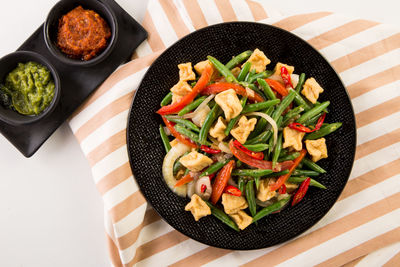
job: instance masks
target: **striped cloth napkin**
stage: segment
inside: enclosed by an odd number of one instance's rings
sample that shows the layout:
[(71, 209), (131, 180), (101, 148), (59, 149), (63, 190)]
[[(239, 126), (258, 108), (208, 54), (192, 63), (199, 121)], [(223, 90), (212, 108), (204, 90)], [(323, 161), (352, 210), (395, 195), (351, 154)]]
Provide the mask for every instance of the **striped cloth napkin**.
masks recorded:
[[(326, 12), (303, 14), (284, 14), (256, 2), (240, 0), (150, 0), (147, 13), (142, 24), (149, 33), (149, 38), (137, 49), (132, 61), (121, 67), (107, 79), (89, 99), (75, 112), (70, 121), (70, 125), (91, 165), (94, 181), (104, 201), (105, 209), (105, 224), (111, 262), (115, 266), (189, 266), (235, 266), (239, 265), (252, 266), (309, 266), (313, 265), (328, 266), (356, 266), (370, 265), (399, 266), (400, 260), (400, 86), (400, 34), (397, 28), (367, 20), (352, 18)], [(233, 251), (213, 248), (192, 240), (176, 231), (161, 219), (143, 198), (134, 179), (129, 166), (126, 143), (126, 121), (133, 95), (147, 69), (163, 50), (188, 33), (211, 24), (235, 20), (256, 21), (281, 27), (303, 38), (320, 51), (331, 63), (343, 80), (352, 99), (356, 115), (358, 131), (356, 159), (350, 179), (338, 201), (325, 217), (316, 225), (296, 239), (270, 248), (252, 251)]]

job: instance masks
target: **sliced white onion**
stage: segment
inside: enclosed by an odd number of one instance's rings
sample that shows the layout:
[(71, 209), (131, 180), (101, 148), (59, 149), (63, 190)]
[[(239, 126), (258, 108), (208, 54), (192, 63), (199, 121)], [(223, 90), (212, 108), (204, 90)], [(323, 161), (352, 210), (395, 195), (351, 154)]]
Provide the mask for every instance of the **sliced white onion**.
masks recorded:
[(270, 200), (264, 201), (260, 201), (257, 197), (256, 199), (256, 204), (262, 207), (266, 207), (271, 205), (274, 203)]
[(294, 88), (297, 86), (299, 79), (299, 75), (295, 74), (291, 74), (291, 81)]
[(224, 142), (220, 142), (218, 145), (218, 148), (223, 152), (228, 154), (232, 154), (232, 153), (228, 145), (227, 146)]
[(197, 112), (198, 112), (204, 108), (215, 96), (216, 95), (212, 94), (206, 98), (192, 113), (188, 113), (182, 116), (182, 118), (186, 118), (184, 119), (190, 118), (194, 118), (192, 117), (196, 116)]
[(270, 76), (267, 78), (269, 79), (278, 81), (283, 82), (281, 75), (274, 74)]
[(173, 166), (176, 160), (177, 159), (185, 153), (191, 150), (191, 148), (179, 142), (165, 155), (162, 168), (162, 173), (165, 181), (170, 189), (176, 194), (181, 197), (185, 197), (187, 192), (187, 186), (185, 185), (178, 187), (174, 187), (177, 181), (174, 176), (173, 173)]
[(195, 192), (194, 189), (195, 191), (195, 180), (192, 181), (187, 184), (187, 195), (190, 199), (192, 196)]
[(247, 113), (246, 116), (259, 116), (263, 118), (268, 121), (268, 123), (272, 126), (273, 130), (273, 139), (274, 137), (273, 147), (275, 147), (277, 140), (278, 132), (278, 128), (276, 122), (268, 115), (264, 113), (258, 112), (250, 112), (252, 113)]
[[(209, 176), (203, 176), (196, 181), (195, 186), (195, 194), (196, 194), (204, 200), (208, 200), (210, 197), (212, 192), (212, 188)], [(205, 184), (206, 188), (205, 192), (201, 192), (201, 188), (203, 184), (204, 186)]]
[(201, 127), (205, 120), (207, 116), (211, 110), (208, 106), (209, 105), (207, 105), (202, 108), (202, 109), (197, 112), (196, 113), (192, 118), (193, 123), (200, 127)]
[(228, 181), (228, 185), (232, 185), (233, 186), (238, 187), (237, 183), (232, 179), (232, 177), (230, 177), (230, 179)]
[(164, 129), (164, 133), (165, 131), (166, 135), (169, 135), (167, 136), (171, 135), (171, 133), (168, 127), (163, 127)]

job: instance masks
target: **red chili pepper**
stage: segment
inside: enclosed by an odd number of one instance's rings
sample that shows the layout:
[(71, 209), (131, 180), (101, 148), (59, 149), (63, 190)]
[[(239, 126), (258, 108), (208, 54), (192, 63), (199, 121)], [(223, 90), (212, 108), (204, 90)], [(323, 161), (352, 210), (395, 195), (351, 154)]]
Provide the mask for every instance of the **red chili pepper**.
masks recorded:
[(214, 174), (210, 174), (209, 177), (210, 181), (215, 177), (216, 173), (212, 173)]
[(237, 187), (230, 185), (229, 185), (224, 189), (224, 193), (227, 193), (234, 196), (238, 196), (240, 197), (242, 193), (241, 192)]
[(285, 194), (287, 190), (286, 185), (284, 184), (279, 188), (278, 193), (281, 194)]
[(293, 88), (293, 85), (291, 81), (291, 77), (289, 73), (288, 72), (287, 68), (284, 66), (282, 66), (281, 69), (281, 74), (282, 80), (283, 80), (286, 87), (286, 88), (288, 87)]
[(294, 129), (301, 132), (310, 133), (316, 131), (320, 129), (325, 119), (326, 115), (326, 113), (323, 113), (320, 118), (319, 118), (317, 123), (314, 129), (310, 129), (307, 127), (299, 123), (295, 122), (289, 124), (288, 127), (292, 129)]
[(206, 191), (207, 187), (205, 184), (202, 184), (201, 187), (201, 193), (204, 193)]
[(160, 108), (157, 112), (158, 114), (162, 115), (166, 115), (179, 112), (182, 109), (187, 105), (192, 102), (195, 98), (205, 87), (209, 82), (211, 78), (213, 71), (212, 67), (211, 66), (207, 66), (204, 70), (201, 76), (196, 84), (193, 88), (191, 92), (185, 96), (179, 101), (173, 104), (168, 105)]
[(205, 152), (211, 154), (217, 154), (221, 152), (221, 150), (213, 149), (204, 145), (201, 145), (200, 149)]
[(235, 147), (251, 157), (255, 159), (261, 160), (265, 157), (264, 156), (263, 152), (255, 152), (248, 149), (242, 145), (239, 141), (235, 140), (234, 139), (233, 143)]
[(300, 202), (304, 197), (309, 187), (309, 185), (311, 180), (309, 177), (303, 181), (298, 190), (295, 194), (293, 198), (293, 200), (291, 206), (293, 206)]

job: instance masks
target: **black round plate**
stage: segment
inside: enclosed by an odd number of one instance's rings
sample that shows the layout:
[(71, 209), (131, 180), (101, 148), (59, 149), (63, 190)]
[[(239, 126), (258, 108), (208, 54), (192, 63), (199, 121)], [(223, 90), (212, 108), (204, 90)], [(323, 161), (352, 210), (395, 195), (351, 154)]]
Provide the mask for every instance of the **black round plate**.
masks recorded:
[[(302, 39), (284, 30), (264, 24), (241, 22), (233, 22), (214, 25), (197, 31), (183, 38), (168, 49), (154, 62), (145, 75), (133, 101), (128, 122), (127, 136), (128, 150), (132, 170), (144, 196), (165, 221), (178, 231), (198, 241), (212, 246), (229, 249), (244, 250), (265, 248), (292, 239), (316, 224), (331, 208), (341, 193), (348, 179), (354, 160), (356, 136), (355, 118), (351, 103), (345, 88), (335, 71), (319, 53)], [(311, 188), (304, 199), (297, 206), (286, 208), (280, 213), (271, 215), (238, 233), (232, 230), (212, 216), (203, 217), (199, 222), (195, 222), (190, 212), (183, 211), (189, 200), (175, 195), (166, 185), (162, 176), (162, 164), (165, 153), (158, 129), (162, 121), (159, 115), (155, 113), (159, 108), (161, 100), (179, 79), (177, 64), (188, 62), (196, 63), (205, 60), (207, 55), (211, 55), (226, 63), (231, 57), (249, 49), (261, 49), (272, 60), (271, 68), (279, 61), (294, 66), (296, 73), (306, 73), (307, 77), (314, 77), (325, 90), (319, 101), (331, 100), (326, 122), (343, 122), (342, 128), (327, 138), (329, 158), (319, 161), (320, 165), (327, 170), (327, 173), (318, 177), (318, 181), (327, 186), (327, 190)]]

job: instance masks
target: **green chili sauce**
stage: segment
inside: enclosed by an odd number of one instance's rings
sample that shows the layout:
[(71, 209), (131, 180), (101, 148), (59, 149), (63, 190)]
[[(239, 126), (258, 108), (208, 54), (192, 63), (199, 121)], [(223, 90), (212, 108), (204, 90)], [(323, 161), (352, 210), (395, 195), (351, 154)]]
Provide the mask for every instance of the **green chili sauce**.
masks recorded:
[(55, 89), (55, 85), (50, 72), (45, 66), (35, 62), (28, 62), (27, 64), (19, 63), (17, 68), (10, 72), (6, 77), (3, 84), (0, 84), (0, 102), (4, 107), (12, 109), (23, 115), (37, 115), (44, 111), (49, 105), (54, 97)]

